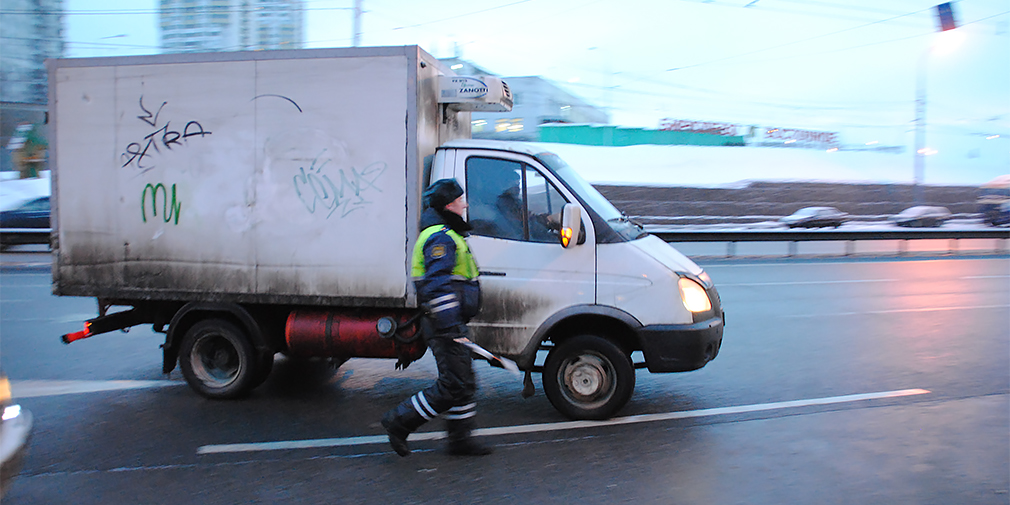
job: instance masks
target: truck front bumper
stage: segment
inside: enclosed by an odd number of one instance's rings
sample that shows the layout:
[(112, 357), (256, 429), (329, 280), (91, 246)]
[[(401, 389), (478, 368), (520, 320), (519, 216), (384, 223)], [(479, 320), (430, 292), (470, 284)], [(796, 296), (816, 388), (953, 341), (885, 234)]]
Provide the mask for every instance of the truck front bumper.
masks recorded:
[(685, 325), (655, 325), (645, 326), (638, 329), (638, 334), (647, 367), (650, 372), (656, 373), (689, 371), (701, 368), (717, 356), (721, 345), (726, 315), (722, 313), (716, 317), (696, 323)]

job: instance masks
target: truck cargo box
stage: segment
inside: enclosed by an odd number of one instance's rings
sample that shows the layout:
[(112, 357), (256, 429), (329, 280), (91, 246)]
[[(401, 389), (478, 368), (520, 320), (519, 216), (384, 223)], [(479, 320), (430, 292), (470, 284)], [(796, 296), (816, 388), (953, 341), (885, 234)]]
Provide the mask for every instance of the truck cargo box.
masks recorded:
[(469, 112), (440, 111), (436, 100), (439, 76), (453, 73), (416, 46), (395, 47), (196, 54), (49, 60), (54, 200), (54, 293), (122, 300), (153, 299), (382, 306), (413, 306), (413, 290), (409, 275), (409, 248), (416, 232), (424, 159), (446, 140), (469, 137)]

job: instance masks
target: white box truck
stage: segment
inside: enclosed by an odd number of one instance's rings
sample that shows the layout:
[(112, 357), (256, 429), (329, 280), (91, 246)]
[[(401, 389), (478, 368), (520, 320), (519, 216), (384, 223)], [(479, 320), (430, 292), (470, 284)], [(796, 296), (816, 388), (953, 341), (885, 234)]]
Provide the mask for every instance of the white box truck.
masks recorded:
[[(510, 111), (513, 97), (500, 78), (458, 76), (417, 46), (49, 60), (50, 132), (53, 173), (53, 286), (56, 295), (97, 297), (98, 314), (64, 342), (145, 323), (165, 334), (163, 372), (179, 367), (192, 389), (208, 398), (231, 398), (247, 393), (267, 379), (276, 353), (343, 360), (354, 357), (392, 358), (404, 367), (426, 351), (417, 331), (418, 308), (409, 269), (425, 187), (434, 180), (453, 177), (466, 189), (473, 232), (468, 240), (480, 266), (484, 305), (470, 326), (474, 342), (515, 362), (525, 372), (542, 372), (544, 390), (555, 407), (572, 418), (606, 418), (622, 407), (633, 393), (636, 367), (662, 373), (699, 369), (718, 354), (725, 321), (716, 288), (700, 267), (625, 217), (557, 156), (527, 144), (470, 140), (470, 110)], [(643, 363), (632, 362), (634, 351), (642, 351)]]

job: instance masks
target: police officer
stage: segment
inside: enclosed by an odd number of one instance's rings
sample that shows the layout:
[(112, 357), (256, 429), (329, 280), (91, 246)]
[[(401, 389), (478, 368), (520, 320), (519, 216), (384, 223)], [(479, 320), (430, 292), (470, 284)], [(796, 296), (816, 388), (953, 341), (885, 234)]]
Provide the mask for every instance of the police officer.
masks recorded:
[(468, 337), (467, 322), (478, 313), (480, 300), (477, 266), (464, 238), (470, 228), (463, 218), (463, 213), (467, 207), (461, 186), (453, 179), (441, 179), (432, 184), (424, 193), (425, 209), (421, 218), (421, 232), (416, 243), (412, 260), (412, 272), (419, 302), (428, 314), (421, 321), (421, 332), (436, 361), (439, 376), (435, 384), (415, 394), (385, 414), (380, 422), (388, 433), (391, 446), (401, 456), (410, 455), (406, 437), (430, 419), (441, 416), (445, 419), (448, 435), (448, 453), (455, 455), (484, 455), (492, 452), (491, 448), (478, 443), (471, 437), (476, 409), (475, 395), (476, 387), (470, 350), (461, 343)]

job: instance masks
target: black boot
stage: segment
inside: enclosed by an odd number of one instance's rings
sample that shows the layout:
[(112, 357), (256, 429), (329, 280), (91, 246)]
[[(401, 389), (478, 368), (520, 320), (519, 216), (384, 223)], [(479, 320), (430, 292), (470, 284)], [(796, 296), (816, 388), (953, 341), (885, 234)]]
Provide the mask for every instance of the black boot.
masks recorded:
[(457, 456), (478, 456), (492, 454), (493, 448), (479, 443), (472, 435), (473, 423), (473, 417), (460, 420), (446, 420), (448, 436), (447, 454)]
[(407, 443), (407, 436), (424, 424), (427, 420), (416, 411), (410, 399), (407, 399), (396, 407), (390, 410), (383, 416), (381, 423), (388, 435), (390, 444), (394, 451), (401, 457), (406, 457), (412, 453)]

